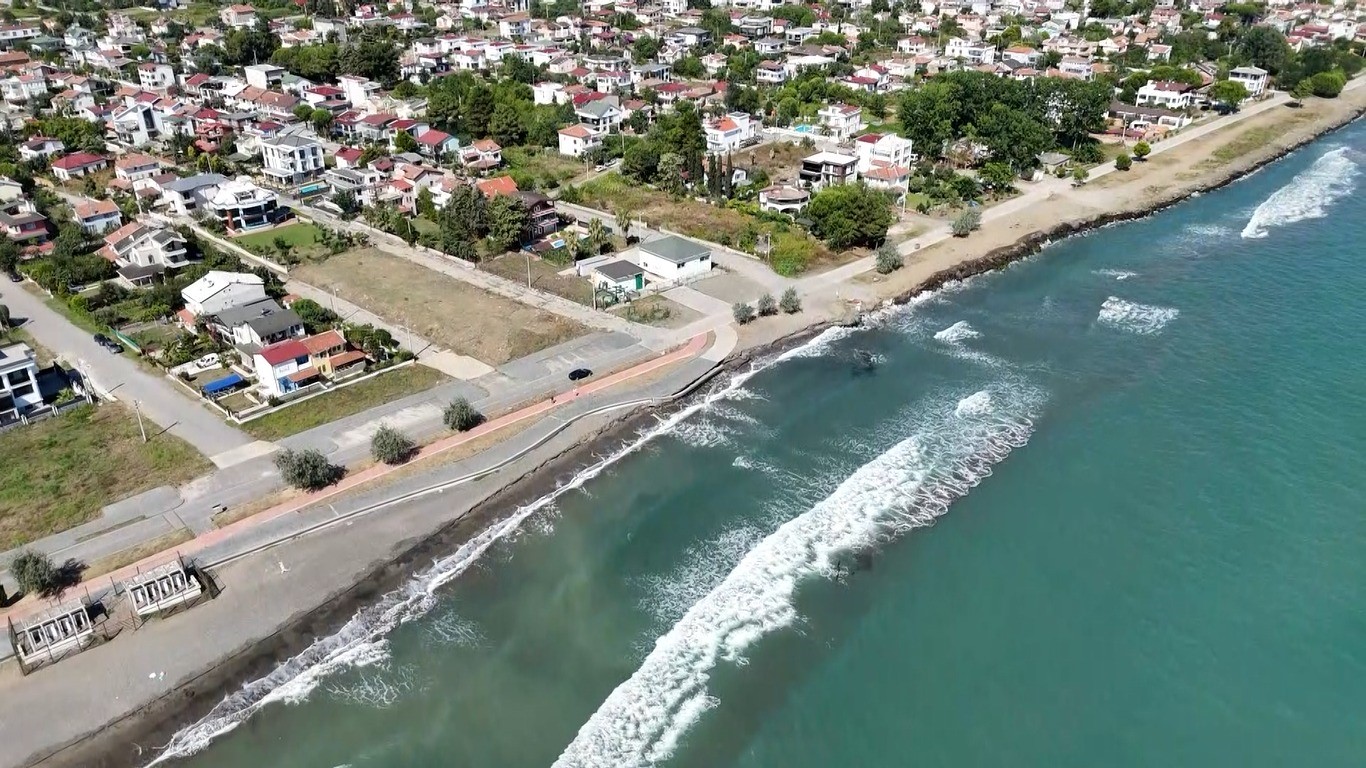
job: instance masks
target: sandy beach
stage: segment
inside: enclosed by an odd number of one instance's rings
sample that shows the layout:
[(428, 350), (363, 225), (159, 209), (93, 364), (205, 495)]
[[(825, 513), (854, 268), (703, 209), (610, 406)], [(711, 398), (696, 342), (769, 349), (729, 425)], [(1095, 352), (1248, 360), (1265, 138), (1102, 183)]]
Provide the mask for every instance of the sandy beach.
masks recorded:
[[(622, 417), (607, 415), (581, 420), (507, 469), (444, 494), (401, 504), (237, 560), (215, 574), (225, 590), (219, 598), (144, 627), (22, 679), (12, 663), (0, 670), (0, 695), (12, 703), (0, 724), (0, 766), (144, 766), (179, 727), (200, 718), (229, 693), (273, 670), (280, 662), (346, 623), (360, 610), (523, 504), (539, 497), (655, 420), (649, 410)], [(886, 277), (866, 272), (827, 296), (812, 297), (804, 314), (769, 318), (742, 328), (735, 362), (810, 333), (812, 328), (853, 318), (849, 300), (856, 298), (865, 306), (888, 300), (902, 300), (952, 279), (988, 270), (1035, 252), (1045, 241), (1112, 221), (1144, 215), (1200, 191), (1219, 187), (1366, 112), (1366, 88), (1349, 88), (1336, 100), (1311, 99), (1301, 108), (1279, 106), (1157, 155), (1127, 172), (1117, 172), (994, 219), (968, 238), (947, 240), (911, 253), (902, 269)], [(457, 464), (418, 471), (402, 482), (425, 483), (460, 472)], [(638, 388), (668, 387), (667, 379), (634, 384)], [(373, 488), (357, 494), (388, 492)]]

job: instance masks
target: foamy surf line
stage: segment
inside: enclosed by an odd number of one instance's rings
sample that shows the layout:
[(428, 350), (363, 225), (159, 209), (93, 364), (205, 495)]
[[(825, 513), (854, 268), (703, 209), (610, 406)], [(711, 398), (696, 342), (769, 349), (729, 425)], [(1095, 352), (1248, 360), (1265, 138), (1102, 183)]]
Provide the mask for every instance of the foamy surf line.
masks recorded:
[(1157, 334), (1179, 315), (1179, 309), (1143, 304), (1128, 301), (1111, 295), (1104, 301), (1097, 317), (1098, 322), (1123, 330), (1142, 335)]
[(1307, 169), (1298, 174), (1285, 186), (1279, 189), (1255, 209), (1240, 236), (1251, 239), (1267, 237), (1270, 229), (1301, 221), (1326, 217), (1328, 205), (1353, 192), (1359, 169), (1348, 153), (1348, 147), (1341, 147), (1324, 154)]
[(793, 350), (765, 361), (756, 362), (749, 370), (734, 374), (726, 385), (706, 395), (701, 400), (665, 418), (617, 451), (575, 474), (567, 483), (494, 524), (458, 548), (454, 554), (439, 561), (375, 603), (360, 610), (336, 633), (319, 639), (267, 675), (244, 685), (242, 689), (226, 697), (199, 721), (175, 733), (149, 767), (197, 753), (272, 702), (298, 703), (304, 700), (329, 675), (346, 668), (373, 665), (388, 659), (385, 637), (397, 627), (424, 615), (437, 604), (436, 591), (468, 570), (494, 544), (517, 531), (526, 520), (554, 503), (561, 496), (582, 486), (656, 438), (669, 434), (693, 415), (727, 399), (744, 397), (743, 385), (756, 374), (784, 360), (810, 355), (801, 352), (809, 346), (821, 353), (856, 329), (830, 328)]
[(708, 694), (709, 679), (719, 663), (744, 664), (743, 654), (760, 638), (796, 623), (795, 595), (802, 581), (817, 576), (832, 576), (842, 555), (870, 546), (886, 537), (931, 524), (950, 504), (988, 476), (993, 465), (1027, 442), (1042, 396), (1025, 386), (1009, 390), (986, 390), (940, 404), (925, 415), (914, 433), (855, 471), (828, 496), (808, 511), (788, 521), (750, 550), (729, 574), (662, 636), (633, 676), (616, 688), (583, 726), (555, 763), (556, 768), (642, 768), (668, 760), (683, 736), (717, 701)]

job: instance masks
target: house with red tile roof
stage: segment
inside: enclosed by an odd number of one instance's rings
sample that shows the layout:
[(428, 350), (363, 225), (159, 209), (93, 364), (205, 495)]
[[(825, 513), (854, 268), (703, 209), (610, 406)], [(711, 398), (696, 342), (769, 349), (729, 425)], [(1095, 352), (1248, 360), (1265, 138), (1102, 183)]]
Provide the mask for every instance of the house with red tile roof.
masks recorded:
[(108, 167), (108, 159), (103, 156), (87, 152), (78, 151), (56, 159), (50, 165), (51, 171), (56, 178), (62, 181), (69, 181), (91, 174)]

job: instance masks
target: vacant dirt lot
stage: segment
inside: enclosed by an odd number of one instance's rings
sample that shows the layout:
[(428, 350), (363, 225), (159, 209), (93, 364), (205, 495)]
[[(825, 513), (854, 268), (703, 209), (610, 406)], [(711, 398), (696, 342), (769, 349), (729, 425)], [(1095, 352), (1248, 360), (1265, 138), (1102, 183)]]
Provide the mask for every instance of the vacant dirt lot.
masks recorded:
[(585, 334), (588, 330), (578, 323), (478, 289), (460, 281), (374, 249), (359, 249), (332, 256), (322, 263), (310, 263), (296, 269), (290, 274), (301, 280), (330, 291), (394, 323), (401, 324), (442, 347), (495, 366)]

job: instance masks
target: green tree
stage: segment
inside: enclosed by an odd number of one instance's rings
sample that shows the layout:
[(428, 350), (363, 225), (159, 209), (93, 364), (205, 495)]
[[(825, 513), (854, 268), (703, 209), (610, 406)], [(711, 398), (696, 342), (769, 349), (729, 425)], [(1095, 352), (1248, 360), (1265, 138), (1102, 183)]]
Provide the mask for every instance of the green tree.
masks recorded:
[(329, 135), (334, 118), (333, 114), (328, 110), (320, 108), (315, 108), (310, 114), (309, 119), (317, 133), (321, 136), (325, 136)]
[(795, 287), (788, 287), (783, 293), (779, 301), (779, 306), (784, 313), (790, 314), (794, 314), (801, 311), (801, 302)]
[(754, 320), (756, 316), (756, 311), (752, 306), (744, 302), (738, 302), (732, 305), (733, 318), (738, 325), (744, 325)]
[(1089, 171), (1086, 167), (1079, 165), (1074, 167), (1071, 175), (1075, 184), (1080, 185), (1085, 183), (1089, 177)]
[(495, 141), (504, 146), (518, 145), (523, 143), (526, 137), (526, 131), (520, 114), (514, 104), (507, 102), (500, 102), (494, 109), (489, 121), (489, 133)]
[(290, 305), (290, 309), (296, 313), (302, 321), (307, 332), (311, 334), (319, 333), (332, 328), (339, 324), (341, 319), (337, 314), (313, 300), (302, 298), (296, 300)]
[(1151, 152), (1152, 149), (1149, 143), (1145, 141), (1140, 141), (1135, 144), (1133, 151), (1134, 158), (1140, 161), (1145, 160)]
[(338, 57), (338, 67), (341, 73), (359, 76), (389, 85), (398, 81), (400, 74), (398, 46), (376, 34), (363, 36), (359, 41), (348, 44), (340, 50)]
[(676, 153), (671, 152), (661, 155), (656, 180), (660, 188), (676, 198), (682, 198), (685, 192), (685, 182), (683, 172), (683, 157)]
[(412, 152), (416, 152), (419, 146), (415, 138), (407, 131), (401, 130), (396, 132), (393, 141), (394, 150), (401, 153)]
[(1214, 83), (1209, 90), (1209, 94), (1212, 99), (1230, 109), (1235, 109), (1250, 96), (1246, 88), (1242, 83), (1229, 80), (1221, 80)]
[(292, 487), (310, 491), (317, 490), (337, 482), (344, 473), (343, 468), (330, 463), (324, 454), (315, 449), (304, 449), (300, 450), (286, 449), (276, 454), (275, 464), (281, 475), (282, 480)]
[(944, 145), (955, 137), (959, 110), (956, 88), (949, 82), (935, 79), (918, 88), (906, 92), (898, 106), (898, 117), (904, 134), (913, 141), (917, 151), (930, 158), (937, 159), (942, 153)]
[(511, 250), (519, 244), (528, 220), (528, 211), (519, 198), (508, 195), (499, 195), (490, 202), (487, 209), (487, 218), (489, 226), (488, 238), (497, 250), (504, 251)]
[(642, 64), (652, 62), (658, 54), (660, 47), (660, 42), (655, 38), (650, 36), (642, 35), (636, 39), (632, 45), (632, 56), (634, 61), (638, 64)]
[(1292, 58), (1294, 54), (1283, 34), (1277, 29), (1267, 26), (1249, 26), (1243, 28), (1234, 47), (1234, 52), (1238, 57), (1266, 70), (1273, 76), (1278, 75)]
[(1018, 176), (1016, 172), (1008, 162), (987, 162), (979, 173), (979, 180), (983, 188), (993, 193), (1000, 194), (1005, 194), (1014, 190), (1014, 184)]
[(438, 213), (434, 203), (430, 188), (426, 186), (422, 186), (419, 190), (415, 198), (414, 204), (418, 215), (432, 221), (436, 221), (438, 217)]
[(1345, 86), (1346, 79), (1340, 71), (1319, 72), (1310, 78), (1311, 88), (1314, 95), (1321, 98), (1334, 98), (1338, 96)]
[(1296, 106), (1302, 106), (1304, 100), (1313, 95), (1313, 86), (1310, 80), (1302, 80), (1295, 85), (1291, 92), (1291, 94)]
[(1124, 171), (1129, 171), (1132, 165), (1132, 160), (1129, 154), (1123, 152), (1115, 158), (1115, 166), (1117, 170)]
[(307, 122), (311, 120), (313, 111), (312, 106), (307, 103), (301, 103), (296, 105), (292, 112), (295, 118), (301, 122)]
[(386, 424), (382, 424), (376, 431), (372, 437), (371, 451), (373, 459), (388, 465), (398, 465), (406, 462), (412, 455), (415, 449), (414, 443), (402, 432)]
[(887, 196), (860, 183), (833, 186), (823, 189), (814, 196), (804, 213), (813, 223), (813, 231), (833, 248), (846, 248), (856, 246), (870, 246), (882, 241), (894, 218), (891, 203)]
[(448, 428), (455, 431), (464, 432), (475, 428), (484, 422), (484, 416), (474, 408), (470, 402), (464, 397), (458, 397), (446, 406), (443, 412), (443, 421)]

